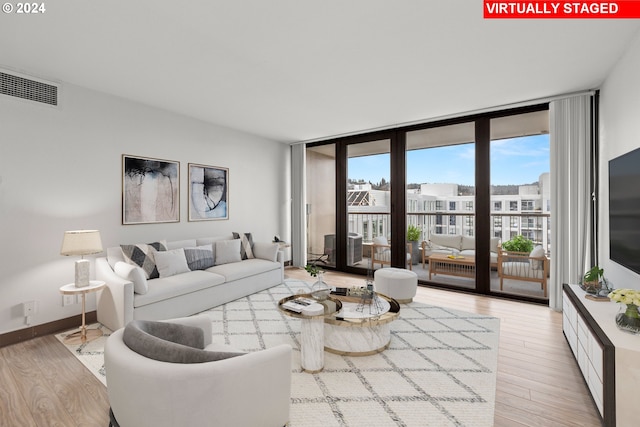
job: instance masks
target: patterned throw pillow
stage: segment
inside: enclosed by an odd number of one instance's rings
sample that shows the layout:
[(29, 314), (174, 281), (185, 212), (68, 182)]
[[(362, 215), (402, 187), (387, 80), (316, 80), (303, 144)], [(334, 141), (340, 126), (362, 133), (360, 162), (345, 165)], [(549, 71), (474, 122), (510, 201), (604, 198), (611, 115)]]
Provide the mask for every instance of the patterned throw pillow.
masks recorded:
[(245, 233), (241, 235), (237, 232), (233, 232), (234, 239), (241, 239), (241, 246), (240, 251), (242, 260), (251, 259), (255, 258), (253, 251), (253, 241), (251, 233)]
[(211, 244), (207, 245), (203, 245), (195, 247), (188, 247), (184, 248), (184, 251), (188, 266), (189, 266), (190, 270), (203, 270), (213, 266), (214, 262), (213, 249)]
[(147, 279), (159, 278), (159, 273), (155, 262), (154, 251), (166, 251), (167, 249), (165, 241), (160, 241), (147, 244), (121, 245), (121, 247), (127, 263), (141, 267), (144, 271)]

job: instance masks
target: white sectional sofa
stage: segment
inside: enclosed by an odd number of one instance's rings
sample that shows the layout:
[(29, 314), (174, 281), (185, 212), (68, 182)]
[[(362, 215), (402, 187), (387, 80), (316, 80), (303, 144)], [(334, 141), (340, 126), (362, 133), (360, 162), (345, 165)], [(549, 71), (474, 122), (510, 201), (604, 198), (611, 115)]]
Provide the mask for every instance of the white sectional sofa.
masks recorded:
[[(436, 234), (430, 234), (429, 241), (422, 241), (421, 250), (422, 252), (421, 257), (423, 268), (430, 255), (437, 253), (451, 254), (452, 250), (457, 251), (457, 254), (463, 256), (475, 256), (475, 237), (462, 236), (458, 234), (454, 235)], [(492, 266), (497, 266), (498, 254), (499, 238), (490, 238), (490, 258)]]
[[(106, 287), (97, 295), (97, 317), (99, 322), (115, 332), (132, 320), (160, 320), (188, 316), (280, 284), (284, 281), (284, 268), (283, 255), (276, 243), (251, 242), (249, 251), (255, 257), (243, 259), (242, 240), (229, 235), (168, 242), (163, 242), (167, 251), (150, 251), (153, 256), (146, 258), (144, 268), (138, 266), (124, 253), (130, 251), (130, 247), (136, 245), (134, 259), (148, 248), (147, 244), (127, 245), (107, 249), (107, 256), (96, 258), (96, 278), (106, 282)], [(149, 275), (149, 258), (156, 270)]]

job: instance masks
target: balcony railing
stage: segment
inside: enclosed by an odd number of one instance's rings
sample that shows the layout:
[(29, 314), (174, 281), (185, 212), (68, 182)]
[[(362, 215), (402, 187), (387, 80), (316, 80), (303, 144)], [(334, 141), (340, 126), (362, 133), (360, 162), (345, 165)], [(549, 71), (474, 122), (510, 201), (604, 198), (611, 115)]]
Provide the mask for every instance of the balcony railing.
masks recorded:
[[(493, 212), (491, 216), (491, 237), (498, 237), (502, 241), (506, 241), (520, 234), (533, 241), (535, 245), (542, 245), (548, 255), (550, 252), (550, 214), (537, 212), (516, 213), (512, 212)], [(407, 213), (407, 224), (416, 225), (421, 231), (421, 240), (428, 240), (432, 233), (443, 234), (460, 234), (464, 236), (475, 236), (475, 215), (468, 212), (461, 212), (441, 211), (443, 212), (413, 213)], [(387, 211), (380, 213), (348, 213), (348, 231), (363, 236), (363, 242), (371, 242), (376, 236), (386, 236), (389, 240), (391, 233), (391, 216)]]

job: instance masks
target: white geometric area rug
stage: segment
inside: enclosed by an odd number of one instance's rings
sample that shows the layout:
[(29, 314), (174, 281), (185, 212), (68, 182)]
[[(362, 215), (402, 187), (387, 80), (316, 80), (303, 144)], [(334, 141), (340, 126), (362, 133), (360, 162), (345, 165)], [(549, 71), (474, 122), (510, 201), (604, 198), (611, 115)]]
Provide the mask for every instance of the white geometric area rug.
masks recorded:
[[(302, 427), (449, 426), (493, 426), (500, 319), (418, 303), (402, 304), (399, 318), (391, 323), (391, 343), (388, 349), (376, 355), (357, 357), (342, 356), (324, 352), (325, 367), (321, 373), (311, 374), (301, 372), (299, 342), (300, 320), (282, 314), (275, 307), (279, 300), (309, 286), (303, 281), (287, 280), (284, 284), (206, 311), (213, 324), (214, 341), (223, 342), (245, 351), (255, 351), (285, 343), (293, 346), (291, 411), (289, 427)], [(83, 346), (66, 346), (104, 383), (104, 372), (102, 350), (106, 336)], [(61, 334), (57, 337), (62, 340), (66, 334)]]

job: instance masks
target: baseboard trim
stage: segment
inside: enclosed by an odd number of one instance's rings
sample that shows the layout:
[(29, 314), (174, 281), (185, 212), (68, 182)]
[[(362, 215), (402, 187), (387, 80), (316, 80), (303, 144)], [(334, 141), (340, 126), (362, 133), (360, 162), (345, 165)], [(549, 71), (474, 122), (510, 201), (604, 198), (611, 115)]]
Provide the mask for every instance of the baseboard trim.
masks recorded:
[[(0, 347), (6, 346), (19, 343), (25, 341), (38, 337), (57, 333), (74, 328), (78, 328), (82, 323), (82, 315), (80, 314), (74, 316), (39, 325), (34, 326), (11, 332), (3, 334), (0, 334)], [(97, 320), (97, 311), (86, 312), (86, 324), (95, 323)]]

